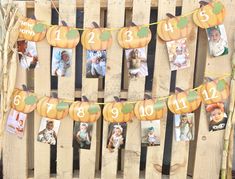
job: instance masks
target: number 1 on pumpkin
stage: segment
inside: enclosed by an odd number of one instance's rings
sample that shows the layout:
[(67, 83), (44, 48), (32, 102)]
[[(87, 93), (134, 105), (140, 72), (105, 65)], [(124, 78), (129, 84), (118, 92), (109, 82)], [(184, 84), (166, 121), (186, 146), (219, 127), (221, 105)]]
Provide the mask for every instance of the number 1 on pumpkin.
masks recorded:
[(53, 104), (47, 103), (47, 113), (48, 113), (52, 110)]
[(61, 40), (60, 35), (61, 31), (60, 33), (60, 30), (56, 30), (58, 31), (55, 31), (56, 35), (55, 41), (56, 40), (60, 41)]

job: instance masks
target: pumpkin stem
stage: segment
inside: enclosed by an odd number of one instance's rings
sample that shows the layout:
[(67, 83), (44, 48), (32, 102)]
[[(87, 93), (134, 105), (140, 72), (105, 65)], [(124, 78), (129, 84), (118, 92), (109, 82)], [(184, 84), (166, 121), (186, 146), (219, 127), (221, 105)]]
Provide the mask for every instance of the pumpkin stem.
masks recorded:
[(175, 87), (175, 91), (178, 92), (183, 92), (184, 90), (179, 87)]
[(207, 82), (215, 81), (211, 78), (211, 77), (204, 77)]
[(56, 92), (51, 92), (51, 97), (55, 98), (59, 97), (58, 96)]
[(170, 13), (166, 13), (166, 16), (170, 18), (175, 18), (175, 16)]
[(86, 96), (82, 96), (82, 101), (87, 102), (89, 102), (88, 98)]
[(24, 84), (22, 84), (22, 88), (24, 91), (28, 91), (28, 87)]
[(61, 24), (64, 26), (68, 26), (68, 24), (63, 20), (61, 20)]
[(199, 0), (199, 4), (202, 6), (200, 7), (205, 6), (209, 4), (207, 1), (201, 0), (200, 2)]
[(117, 102), (121, 102), (120, 98), (116, 96), (114, 96), (115, 101)]
[(144, 98), (145, 100), (148, 99), (152, 99), (152, 97), (148, 94), (144, 94)]
[(100, 28), (98, 24), (97, 23), (93, 21), (92, 24), (95, 28)]

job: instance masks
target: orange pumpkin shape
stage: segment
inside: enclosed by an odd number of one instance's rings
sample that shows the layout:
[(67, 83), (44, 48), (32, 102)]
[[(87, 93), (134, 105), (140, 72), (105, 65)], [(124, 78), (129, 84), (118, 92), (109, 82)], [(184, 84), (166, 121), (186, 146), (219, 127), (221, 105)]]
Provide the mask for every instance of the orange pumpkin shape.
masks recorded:
[(204, 104), (209, 104), (221, 102), (225, 101), (229, 96), (229, 86), (224, 79), (219, 79), (221, 80), (214, 80), (206, 83), (202, 85), (201, 86), (199, 89), (200, 95), (201, 93), (202, 100)]
[(110, 102), (105, 105), (103, 109), (103, 115), (105, 120), (112, 123), (118, 123), (127, 122), (133, 119), (134, 113), (133, 108), (134, 110), (134, 105), (126, 102)]
[(167, 19), (160, 22), (157, 27), (157, 32), (160, 38), (165, 41), (169, 41), (176, 40), (187, 37), (190, 33), (192, 29), (193, 25), (191, 20), (186, 16), (173, 17), (175, 16), (172, 17)]
[(37, 106), (37, 112), (43, 117), (45, 117), (53, 119), (58, 119), (58, 120), (62, 119), (68, 115), (69, 107), (69, 105), (62, 100), (55, 98), (44, 96), (38, 101)]
[(169, 96), (168, 101), (168, 107), (172, 113), (176, 114), (180, 114), (189, 113), (197, 109), (199, 106), (201, 102), (201, 98), (199, 94), (195, 91), (191, 90), (189, 90), (185, 91), (176, 93), (173, 95)]
[(44, 39), (46, 35), (47, 29), (46, 25), (42, 23), (41, 22), (31, 18), (20, 17), (19, 21), (20, 25), (19, 30), (19, 39), (23, 39), (25, 40), (37, 42), (42, 40)]
[(64, 26), (58, 26), (56, 25), (49, 28), (46, 35), (48, 43), (53, 46), (55, 47), (64, 48), (74, 48), (78, 44), (80, 39), (80, 35), (77, 29), (72, 27)]
[(89, 123), (90, 122), (95, 122), (100, 118), (101, 112), (100, 106), (97, 104), (91, 103), (93, 102), (87, 102), (77, 101), (73, 103), (72, 103), (69, 109), (69, 115), (73, 120), (83, 122)]
[(112, 42), (112, 36), (110, 31), (105, 28), (87, 28), (87, 30), (86, 28), (82, 34), (81, 41), (81, 42), (84, 48), (88, 50), (92, 50), (96, 51), (101, 50), (105, 50), (109, 48), (111, 46)]
[(166, 112), (166, 108), (167, 110), (165, 103), (162, 101), (158, 101), (151, 99), (145, 99), (147, 100), (139, 101), (135, 104), (134, 111), (135, 115), (137, 119), (145, 121), (145, 120), (152, 121), (150, 120), (155, 120), (163, 118), (163, 117)]
[(213, 2), (201, 7), (200, 9), (193, 14), (193, 19), (195, 23), (196, 24), (200, 27), (203, 28), (207, 28), (215, 26), (220, 24), (224, 21), (225, 13), (225, 9), (224, 5), (220, 2), (219, 1), (215, 1)]
[(32, 92), (28, 91), (26, 91), (18, 89), (14, 89), (12, 96), (12, 100), (11, 105), (12, 108), (19, 112), (25, 113), (29, 113), (33, 111), (37, 106), (37, 97)]
[(131, 27), (127, 27), (120, 29), (120, 31), (118, 33), (118, 39), (119, 45), (123, 48), (128, 49), (137, 48), (141, 48), (147, 46), (151, 39), (151, 32), (149, 28), (145, 26), (129, 26)]

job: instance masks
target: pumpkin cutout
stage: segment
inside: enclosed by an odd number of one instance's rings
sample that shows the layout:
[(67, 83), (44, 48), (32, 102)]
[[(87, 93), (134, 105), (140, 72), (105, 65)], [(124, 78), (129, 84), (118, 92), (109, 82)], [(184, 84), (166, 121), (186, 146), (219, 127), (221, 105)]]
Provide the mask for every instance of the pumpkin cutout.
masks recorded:
[(25, 113), (29, 113), (33, 111), (37, 106), (37, 97), (31, 92), (18, 89), (14, 89), (12, 96), (12, 100), (11, 105), (12, 108), (19, 112)]
[(134, 113), (133, 108), (134, 110), (134, 105), (129, 103), (123, 102), (110, 102), (105, 105), (103, 109), (103, 115), (105, 120), (112, 123), (118, 123), (127, 122), (133, 119)]
[(19, 33), (19, 39), (23, 39), (25, 40), (37, 42), (43, 40), (45, 38), (47, 29), (46, 25), (34, 19), (30, 18), (20, 17), (19, 22), (20, 22)]
[(225, 101), (229, 96), (229, 86), (224, 79), (219, 79), (221, 80), (214, 80), (206, 83), (200, 86), (199, 91), (201, 95), (203, 103), (208, 105), (209, 104), (221, 102)]
[(189, 17), (185, 16), (174, 17), (170, 16), (172, 18), (169, 18), (165, 20), (160, 22), (157, 27), (157, 32), (160, 38), (165, 41), (170, 41), (179, 39), (187, 37), (190, 33), (192, 29), (193, 25)]
[(166, 106), (164, 102), (162, 101), (158, 101), (151, 99), (146, 99), (148, 100), (139, 101), (135, 104), (134, 111), (136, 118), (143, 121), (149, 120), (147, 121), (155, 120), (163, 118), (163, 117), (166, 112)]
[(55, 47), (64, 48), (74, 48), (78, 44), (80, 39), (80, 35), (77, 29), (72, 27), (64, 26), (58, 26), (56, 25), (49, 28), (46, 36), (49, 44)]
[(127, 27), (120, 29), (120, 31), (118, 33), (118, 39), (119, 45), (123, 48), (127, 49), (140, 48), (147, 46), (151, 39), (151, 32), (149, 28), (145, 26), (129, 26), (131, 27)]
[(216, 2), (213, 2), (201, 7), (200, 9), (193, 14), (193, 19), (195, 23), (196, 24), (200, 27), (203, 28), (207, 28), (215, 26), (220, 24), (223, 22), (225, 15), (225, 9), (224, 5), (220, 2), (218, 1), (214, 1)]
[(69, 115), (73, 120), (83, 122), (89, 123), (90, 122), (95, 122), (100, 118), (101, 112), (100, 106), (91, 102), (85, 102), (77, 101), (73, 103), (72, 103), (69, 109)]
[(174, 94), (170, 96), (169, 95), (168, 102), (168, 107), (172, 113), (176, 114), (180, 114), (189, 113), (197, 109), (199, 106), (201, 102), (201, 97), (197, 92), (192, 90), (188, 90), (188, 91), (179, 92)]
[(53, 119), (58, 119), (58, 120), (62, 119), (68, 115), (69, 107), (69, 105), (61, 100), (57, 98), (55, 98), (44, 96), (38, 101), (37, 106), (37, 110), (39, 114), (43, 117), (45, 117)]
[(112, 36), (110, 31), (105, 28), (87, 28), (87, 30), (86, 28), (82, 34), (81, 41), (81, 42), (84, 48), (88, 50), (92, 50), (96, 51), (101, 50), (105, 50), (109, 48), (111, 46), (112, 42)]

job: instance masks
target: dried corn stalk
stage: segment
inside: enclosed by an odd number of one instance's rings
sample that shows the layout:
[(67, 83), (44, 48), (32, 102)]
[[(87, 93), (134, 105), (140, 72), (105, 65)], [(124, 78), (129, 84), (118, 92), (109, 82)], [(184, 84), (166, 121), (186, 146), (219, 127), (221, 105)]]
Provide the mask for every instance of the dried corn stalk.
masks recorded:
[(0, 109), (1, 109), (0, 126), (0, 136), (2, 136), (4, 129), (5, 124), (7, 117), (7, 113), (10, 107), (10, 98), (15, 86), (17, 66), (17, 52), (16, 43), (19, 31), (19, 24), (17, 16), (17, 8), (14, 4), (10, 3), (5, 5), (0, 5), (0, 25), (1, 23), (0, 32), (0, 85), (1, 97), (0, 95), (1, 100)]

